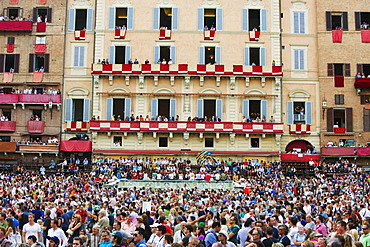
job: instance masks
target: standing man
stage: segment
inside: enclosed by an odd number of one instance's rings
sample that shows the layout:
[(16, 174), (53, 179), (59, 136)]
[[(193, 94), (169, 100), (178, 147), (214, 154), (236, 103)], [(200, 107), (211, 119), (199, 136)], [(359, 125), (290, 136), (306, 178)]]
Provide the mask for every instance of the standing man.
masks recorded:
[(28, 223), (23, 226), (22, 235), (22, 243), (26, 243), (26, 239), (28, 239), (28, 237), (32, 235), (37, 237), (38, 242), (40, 242), (42, 238), (41, 233), (41, 229), (40, 225), (35, 223), (34, 220), (34, 214), (30, 213), (28, 216), (29, 223)]
[(212, 228), (206, 236), (205, 239), (205, 247), (211, 247), (214, 243), (218, 242), (217, 239), (217, 233), (221, 230), (221, 226), (220, 222), (213, 222), (212, 224)]
[(363, 234), (360, 238), (360, 242), (362, 243), (363, 247), (367, 247), (370, 246), (370, 230), (369, 228), (370, 224), (366, 223), (363, 226), (362, 231), (363, 229)]
[(100, 230), (99, 232), (99, 227), (98, 225), (94, 225), (92, 228), (92, 232), (88, 235), (87, 244), (88, 247), (98, 247), (101, 239)]
[[(52, 237), (56, 237), (59, 239), (60, 245), (62, 247), (66, 246), (68, 240), (63, 230), (59, 228), (58, 228), (57, 224), (57, 220), (56, 219), (52, 219), (51, 222), (51, 227), (48, 231), (47, 235), (47, 239), (49, 239)], [(48, 246), (48, 242), (47, 240), (47, 244)]]

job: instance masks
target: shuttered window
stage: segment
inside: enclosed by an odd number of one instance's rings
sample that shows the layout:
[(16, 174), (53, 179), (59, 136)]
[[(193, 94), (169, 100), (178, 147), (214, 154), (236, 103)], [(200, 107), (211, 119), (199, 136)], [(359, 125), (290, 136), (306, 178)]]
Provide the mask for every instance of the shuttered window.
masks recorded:
[(293, 30), (295, 34), (304, 34), (305, 32), (305, 13), (303, 12), (293, 12), (293, 16), (294, 20), (293, 25), (294, 25)]
[(344, 94), (335, 94), (335, 104), (339, 105), (343, 105), (344, 103)]

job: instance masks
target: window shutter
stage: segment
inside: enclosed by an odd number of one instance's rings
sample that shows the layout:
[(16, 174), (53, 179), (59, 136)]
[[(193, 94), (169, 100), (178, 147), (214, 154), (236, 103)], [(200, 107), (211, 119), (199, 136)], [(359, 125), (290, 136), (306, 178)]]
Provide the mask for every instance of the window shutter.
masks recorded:
[(250, 52), (249, 47), (244, 47), (244, 65), (250, 65)]
[(85, 53), (84, 55), (85, 51), (85, 47), (80, 47), (80, 52), (79, 56), (80, 55), (79, 59), (79, 63), (80, 67), (84, 67), (85, 66), (84, 63), (85, 59), (84, 57)]
[(113, 45), (112, 44), (109, 48), (109, 60), (111, 64), (115, 64), (115, 46)]
[(287, 123), (288, 125), (292, 125), (294, 123), (293, 106), (293, 101), (288, 101), (287, 104)]
[(368, 109), (364, 109), (363, 124), (363, 128), (365, 132), (369, 132), (370, 130), (370, 110)]
[(106, 120), (110, 120), (113, 114), (113, 98), (107, 98), (106, 101)]
[(86, 30), (88, 31), (92, 31), (93, 29), (93, 9), (87, 9), (87, 15)]
[(116, 8), (114, 7), (110, 7), (109, 9), (109, 13), (108, 28), (110, 30), (114, 30), (115, 28), (116, 11)]
[(265, 117), (265, 119), (268, 119), (268, 101), (266, 100), (261, 100), (260, 104), (262, 105), (260, 105), (261, 111), (260, 115), (262, 120), (263, 117)]
[(52, 22), (52, 8), (48, 8), (47, 11), (47, 22), (50, 23)]
[(299, 64), (300, 64), (299, 68), (300, 70), (304, 70), (305, 69), (304, 62), (304, 50), (299, 50)]
[(327, 66), (327, 76), (330, 77), (334, 76), (334, 64), (332, 63), (328, 63)]
[(353, 113), (352, 108), (346, 108), (346, 131), (348, 132), (352, 132), (353, 130), (353, 120), (352, 122), (353, 117)]
[(152, 63), (157, 63), (160, 58), (160, 46), (154, 46), (154, 62)]
[(361, 13), (359, 12), (355, 12), (355, 30), (361, 30)]
[(328, 108), (327, 111), (327, 132), (333, 132), (334, 118), (334, 112), (333, 108)]
[(205, 64), (205, 48), (204, 46), (200, 46), (199, 49), (199, 64)]
[(130, 117), (131, 115), (131, 98), (125, 98), (124, 107), (124, 114), (123, 118), (124, 120), (126, 116)]
[(127, 64), (131, 57), (131, 46), (128, 46), (128, 44), (125, 48), (125, 59), (124, 64)]
[(216, 10), (216, 30), (218, 31), (222, 31), (223, 29), (223, 9), (219, 8), (218, 8)]
[(202, 31), (204, 28), (204, 9), (202, 8), (198, 8), (198, 31)]
[(4, 54), (0, 54), (0, 73), (3, 73), (5, 69), (4, 70), (5, 60), (5, 55)]
[(35, 69), (34, 66), (35, 54), (30, 54), (29, 57), (29, 73), (33, 73)]
[(362, 74), (363, 72), (363, 64), (357, 64), (357, 73), (358, 73)]
[(176, 113), (177, 115), (176, 110), (176, 99), (170, 99), (170, 115), (172, 115), (175, 119), (176, 117)]
[(38, 12), (38, 8), (33, 8), (33, 22), (37, 22)]
[(260, 50), (260, 66), (266, 66), (266, 49), (265, 47), (261, 47)]
[[(75, 29), (75, 17), (76, 9), (71, 8), (70, 10), (69, 8), (69, 16), (68, 27), (68, 31), (74, 31)], [(35, 19), (34, 20), (35, 22)]]
[(249, 100), (243, 100), (242, 103), (242, 114), (244, 118), (245, 116), (246, 120), (249, 116)]
[(44, 72), (47, 73), (49, 72), (50, 58), (50, 54), (44, 54)]
[(159, 30), (160, 12), (160, 8), (154, 8), (153, 11), (153, 30)]
[(84, 99), (83, 115), (83, 121), (85, 122), (89, 122), (90, 118), (90, 99)]
[(171, 22), (172, 20), (171, 27), (172, 25), (172, 30), (178, 30), (178, 8), (172, 8), (172, 18)]
[(74, 49), (74, 62), (73, 66), (75, 67), (79, 67), (79, 54), (80, 50), (79, 48), (81, 47), (75, 46)]
[(308, 125), (312, 125), (312, 102), (308, 101), (306, 102), (305, 103), (305, 114), (306, 124)]
[(344, 76), (346, 77), (350, 77), (351, 76), (350, 65), (351, 64), (348, 63), (344, 64)]
[(20, 58), (20, 54), (14, 54), (14, 71), (15, 73), (19, 73)]
[(260, 12), (261, 10), (260, 15), (260, 31), (263, 32), (267, 32), (267, 10), (265, 9), (261, 9)]
[(326, 11), (326, 30), (332, 30), (332, 16), (330, 11)]
[(344, 31), (348, 31), (348, 12), (342, 12), (342, 30)]
[(299, 33), (299, 15), (298, 17), (299, 13), (298, 12), (294, 12), (294, 18), (293, 16), (294, 20), (294, 28), (293, 26), (294, 30), (294, 33)]
[(127, 10), (128, 19), (127, 20), (127, 29), (129, 30), (133, 30), (134, 24), (134, 8), (132, 7), (128, 7)]
[(299, 12), (299, 32), (300, 34), (304, 34), (305, 32), (305, 13), (303, 12)]
[(242, 9), (242, 30), (245, 31), (249, 31), (249, 27), (248, 18), (249, 9)]
[[(223, 117), (222, 119), (223, 108), (222, 99), (216, 99), (216, 109), (215, 116), (217, 116), (222, 122)], [(212, 116), (207, 116), (209, 120), (209, 118)]]
[(65, 100), (65, 122), (73, 121), (72, 120), (72, 109), (73, 105), (72, 103), (72, 99), (68, 98), (66, 99)]
[(299, 50), (294, 50), (294, 70), (298, 70), (299, 68)]
[(197, 117), (204, 117), (204, 100), (202, 99), (197, 99)]
[(155, 118), (158, 116), (158, 99), (152, 99), (152, 103), (151, 108), (152, 117)]
[(361, 105), (365, 104), (366, 96), (367, 95), (360, 95), (360, 103)]
[(170, 49), (170, 59), (171, 59), (173, 64), (176, 64), (176, 46), (171, 46)]
[(217, 65), (221, 64), (221, 47), (215, 47), (215, 60), (216, 64), (219, 64)]

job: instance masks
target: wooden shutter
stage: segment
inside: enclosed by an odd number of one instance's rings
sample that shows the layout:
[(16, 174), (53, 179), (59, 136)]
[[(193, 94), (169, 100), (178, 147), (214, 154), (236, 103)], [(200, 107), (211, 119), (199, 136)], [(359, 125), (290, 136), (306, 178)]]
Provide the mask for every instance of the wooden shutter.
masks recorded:
[(266, 66), (266, 49), (265, 47), (261, 47), (259, 51), (260, 52), (259, 56), (260, 54), (260, 64), (258, 65), (262, 66)]
[(299, 12), (299, 30), (300, 28), (299, 32), (300, 34), (304, 34), (305, 32), (305, 12)]
[(72, 8), (70, 9), (69, 10), (68, 28), (68, 31), (74, 31), (75, 29), (75, 23), (76, 9)]
[(52, 22), (52, 8), (48, 8), (47, 11), (47, 22), (50, 23)]
[(115, 28), (116, 11), (116, 8), (114, 7), (110, 7), (109, 10), (108, 28), (110, 30), (114, 30)]
[(267, 32), (267, 9), (261, 9), (260, 12), (260, 31), (263, 32)]
[(344, 76), (347, 77), (351, 77), (350, 65), (351, 64), (347, 63), (345, 64), (344, 65)]
[(128, 7), (127, 10), (128, 19), (127, 22), (127, 28), (128, 30), (132, 30), (134, 25), (134, 8), (132, 7)]
[(172, 8), (172, 18), (171, 29), (174, 30), (178, 30), (178, 8)]
[(368, 132), (370, 131), (370, 110), (368, 109), (364, 109), (363, 118), (363, 131)]
[(332, 108), (328, 108), (327, 111), (327, 132), (333, 132), (334, 118), (334, 109)]
[(157, 7), (153, 9), (153, 30), (159, 30), (160, 22), (160, 8), (157, 8)]
[(342, 30), (344, 31), (348, 31), (348, 12), (342, 12)]
[(352, 108), (346, 108), (346, 131), (348, 132), (352, 132), (353, 130), (353, 113)]
[(109, 48), (109, 61), (111, 64), (115, 64), (115, 46), (113, 45), (112, 44)]
[(50, 54), (44, 54), (44, 72), (49, 72), (50, 57)]
[(363, 104), (361, 105), (365, 104), (366, 96), (367, 95), (360, 95), (360, 104)]
[(110, 120), (112, 115), (113, 115), (113, 98), (107, 98), (106, 101), (106, 120)]
[(90, 99), (84, 99), (83, 112), (83, 121), (85, 122), (89, 122), (90, 118)]
[(4, 54), (0, 54), (0, 73), (3, 73), (4, 71), (5, 57), (5, 55)]
[(125, 98), (124, 107), (124, 113), (123, 120), (126, 116), (130, 117), (131, 115), (131, 98)]
[(197, 102), (197, 117), (203, 117), (204, 115), (204, 100), (202, 99), (198, 99)]
[(33, 73), (35, 69), (34, 66), (35, 54), (30, 54), (29, 57), (29, 73)]
[(170, 115), (172, 115), (175, 119), (176, 117), (176, 113), (177, 115), (176, 110), (176, 99), (170, 99)]
[(198, 31), (202, 31), (204, 28), (204, 8), (198, 8)]
[(200, 46), (199, 49), (199, 64), (205, 64), (205, 48), (204, 46)]
[(294, 122), (294, 112), (293, 101), (288, 101), (287, 104), (287, 123), (288, 125), (292, 125)]
[(124, 64), (128, 64), (129, 59), (130, 61), (131, 55), (131, 46), (127, 45), (125, 48), (125, 59)]
[[(223, 117), (222, 119), (223, 108), (222, 99), (216, 99), (216, 108), (215, 114), (222, 122)], [(208, 117), (210, 117), (209, 115)]]
[(215, 47), (215, 60), (216, 64), (221, 64), (221, 47)]
[(268, 113), (268, 101), (266, 100), (261, 100), (260, 106), (261, 110), (260, 117), (261, 115), (261, 119), (263, 119), (264, 116), (266, 118), (264, 119), (269, 119), (268, 116), (269, 118)]
[(65, 121), (67, 122), (72, 121), (72, 116), (73, 118), (72, 111), (73, 113), (72, 107), (73, 109), (73, 104), (72, 99), (68, 98), (66, 99), (65, 100)]
[(297, 34), (298, 32), (299, 34), (299, 12), (293, 12), (293, 17), (294, 23), (293, 28), (293, 32)]
[(38, 8), (33, 8), (33, 22), (37, 22), (38, 12)]
[(152, 99), (152, 103), (151, 108), (152, 117), (155, 118), (158, 116), (158, 99)]
[(250, 65), (250, 52), (249, 47), (244, 47), (244, 65)]
[(153, 64), (156, 64), (160, 58), (160, 46), (154, 46), (154, 59)]
[(93, 29), (93, 9), (87, 9), (86, 25), (86, 30), (88, 31), (92, 31)]
[(332, 30), (332, 16), (330, 11), (326, 11), (326, 30)]
[(355, 30), (361, 30), (361, 13), (359, 12), (355, 12)]
[(218, 31), (222, 31), (223, 27), (223, 9), (219, 8), (217, 8), (216, 11), (216, 30)]
[(363, 72), (363, 64), (357, 64), (357, 75), (358, 73), (362, 74)]
[(305, 114), (306, 124), (308, 125), (312, 125), (312, 102), (308, 101), (306, 102), (305, 103)]
[(249, 116), (249, 100), (243, 100), (242, 103), (242, 112), (243, 118), (244, 116), (247, 120)]
[(334, 76), (334, 64), (332, 63), (328, 63), (327, 66), (327, 76), (330, 77)]
[(249, 31), (249, 26), (248, 19), (249, 9), (242, 9), (242, 30), (245, 31)]
[(173, 64), (176, 64), (176, 46), (171, 46), (170, 49), (170, 59), (171, 59)]
[(19, 73), (20, 59), (20, 54), (14, 54), (14, 71), (15, 73)]

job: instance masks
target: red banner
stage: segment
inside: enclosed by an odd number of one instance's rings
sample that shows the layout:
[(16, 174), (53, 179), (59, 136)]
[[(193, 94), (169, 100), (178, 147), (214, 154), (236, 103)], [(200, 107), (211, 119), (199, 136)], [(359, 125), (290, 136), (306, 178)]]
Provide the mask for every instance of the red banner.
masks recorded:
[(34, 48), (36, 54), (37, 53), (45, 53), (46, 51), (46, 45), (44, 44), (36, 44)]
[(7, 52), (9, 53), (13, 53), (14, 51), (14, 44), (7, 44)]
[(16, 150), (16, 142), (0, 142), (0, 152), (15, 152)]
[(332, 42), (335, 43), (342, 43), (342, 30), (332, 30)]
[(314, 161), (320, 161), (321, 157), (321, 155), (317, 154), (290, 154), (284, 153), (286, 154), (281, 154), (281, 160), (284, 161), (299, 161), (306, 162), (311, 160), (312, 159)]
[(13, 73), (9, 72), (4, 72), (4, 76), (3, 81), (4, 82), (8, 83), (13, 81)]
[(322, 147), (321, 150), (322, 155), (333, 156), (350, 156), (355, 155), (355, 148), (353, 147)]
[(45, 122), (43, 121), (29, 121), (27, 122), (28, 128), (28, 132), (31, 133), (43, 133), (44, 131)]
[(38, 22), (37, 25), (36, 31), (39, 32), (46, 32), (46, 22)]
[(74, 32), (75, 36), (75, 40), (85, 40), (86, 35), (86, 31), (84, 30), (82, 31), (76, 31)]
[(47, 4), (47, 0), (39, 0), (39, 4), (44, 4), (42, 5)]
[(337, 87), (344, 87), (344, 76), (334, 76), (334, 86)]
[(92, 152), (92, 142), (90, 141), (81, 141), (73, 140), (70, 140), (66, 141), (61, 141), (60, 147), (60, 151), (69, 152)]
[(369, 156), (370, 154), (370, 147), (359, 147), (355, 150), (357, 150), (357, 153), (355, 153), (359, 156)]
[(258, 41), (260, 37), (260, 31), (251, 31), (249, 32), (250, 40), (251, 41)]
[(361, 35), (363, 44), (364, 43), (370, 43), (370, 30), (361, 30)]
[(0, 21), (0, 30), (3, 31), (32, 31), (32, 21)]
[(18, 0), (10, 0), (9, 4), (18, 4)]
[(45, 73), (41, 72), (34, 72), (33, 78), (33, 82), (42, 82), (43, 80), (43, 74)]
[(0, 103), (18, 103), (18, 94), (0, 94)]
[(0, 121), (0, 131), (15, 131), (16, 129), (16, 122), (14, 121)]

